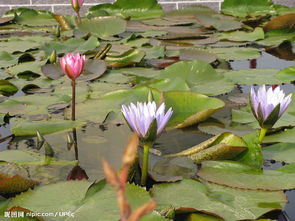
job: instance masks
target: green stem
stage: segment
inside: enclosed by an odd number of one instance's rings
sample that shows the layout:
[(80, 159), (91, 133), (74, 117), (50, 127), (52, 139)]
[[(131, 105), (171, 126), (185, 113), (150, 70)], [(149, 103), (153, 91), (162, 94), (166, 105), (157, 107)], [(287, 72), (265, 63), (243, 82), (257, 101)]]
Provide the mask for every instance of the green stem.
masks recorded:
[(146, 185), (146, 183), (148, 172), (148, 168), (149, 154), (149, 150), (152, 145), (149, 143), (145, 143), (143, 147), (144, 151), (143, 158), (142, 173), (141, 180), (141, 185), (144, 186)]
[(267, 132), (267, 129), (265, 128), (261, 128), (258, 141), (260, 145), (261, 144), (262, 144), (264, 138)]
[(76, 84), (75, 80), (72, 80), (72, 121), (75, 121), (75, 111), (76, 95)]

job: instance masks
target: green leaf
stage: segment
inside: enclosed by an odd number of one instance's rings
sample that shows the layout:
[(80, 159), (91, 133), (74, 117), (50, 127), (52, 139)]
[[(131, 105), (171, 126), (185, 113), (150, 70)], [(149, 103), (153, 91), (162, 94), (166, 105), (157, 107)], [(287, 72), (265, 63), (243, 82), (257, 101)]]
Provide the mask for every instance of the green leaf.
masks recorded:
[(18, 88), (7, 80), (0, 80), (0, 94), (5, 95), (13, 94), (18, 91)]
[(243, 137), (243, 138), (247, 145), (248, 149), (243, 153), (236, 159), (238, 161), (246, 164), (250, 166), (254, 169), (260, 170), (262, 166), (263, 162), (263, 157), (261, 149), (261, 145), (260, 145), (258, 140), (259, 136), (259, 131), (257, 131)]
[(222, 219), (214, 216), (202, 213), (193, 213), (191, 214), (187, 217), (186, 221), (222, 221)]
[(264, 39), (264, 32), (262, 28), (258, 27), (256, 28), (255, 28), (253, 32), (237, 31), (230, 32), (226, 32), (219, 34), (219, 39), (222, 40), (236, 41), (241, 42), (246, 41), (250, 42), (258, 40)]
[[(172, 80), (167, 82), (163, 85), (152, 84), (149, 86), (162, 90), (168, 89), (171, 90), (180, 90), (179, 86), (175, 87), (175, 82), (183, 82), (185, 86), (184, 88), (188, 88), (192, 91), (208, 95), (216, 95), (225, 93), (229, 92), (233, 89), (234, 85), (229, 81), (215, 71), (212, 66), (205, 62), (201, 61), (182, 61), (174, 64), (168, 67), (160, 73), (157, 77), (157, 79), (168, 79)], [(171, 83), (174, 86), (174, 87), (171, 87)], [(180, 88), (183, 89), (183, 86)]]
[(272, 4), (272, 0), (258, 0), (260, 1), (252, 0), (245, 0), (241, 1), (237, 0), (226, 0), (221, 4), (221, 9), (222, 13), (244, 18), (245, 17), (263, 16), (266, 15), (275, 14), (275, 10)]
[(265, 159), (274, 160), (287, 163), (295, 163), (295, 157), (294, 159), (295, 151), (295, 147), (294, 143), (279, 143), (277, 144), (276, 144), (263, 148), (263, 154)]
[(207, 97), (206, 95), (190, 92), (168, 91), (169, 92), (164, 92), (163, 96), (166, 107), (168, 108), (172, 107), (173, 111), (173, 114), (167, 126), (181, 128), (189, 126), (206, 120), (213, 114), (219, 110), (224, 107), (224, 103), (221, 99)]
[(282, 142), (291, 143), (295, 143), (295, 128), (291, 128), (293, 129), (285, 129), (284, 131), (268, 136), (267, 135), (264, 139), (264, 143), (269, 143)]
[[(286, 202), (286, 199), (282, 191), (275, 192), (242, 190), (230, 188), (213, 184), (209, 184), (205, 185), (197, 181), (188, 179), (180, 182), (169, 184), (157, 184), (152, 188), (151, 193), (157, 203), (158, 211), (172, 206), (179, 212), (184, 212), (199, 211), (218, 216), (229, 221), (255, 219), (268, 212), (284, 206)], [(264, 203), (271, 203), (270, 207), (260, 207)], [(193, 199), (199, 199), (197, 200), (191, 200)]]
[(145, 52), (138, 49), (131, 49), (126, 52), (120, 55), (116, 56), (107, 56), (105, 59), (106, 62), (111, 63), (137, 63), (141, 61), (145, 55)]
[(14, 118), (10, 120), (12, 133), (17, 136), (25, 136), (32, 135), (32, 136), (36, 135), (37, 130), (38, 131), (42, 134), (47, 134), (66, 131), (70, 131), (71, 129), (79, 127), (83, 125), (83, 123), (79, 121), (71, 121), (55, 119), (38, 121), (34, 121), (20, 118)]
[(283, 69), (276, 74), (276, 78), (282, 81), (286, 82), (290, 82), (295, 81), (295, 65), (294, 67), (290, 67)]
[(44, 44), (41, 49), (44, 50), (47, 56), (51, 56), (52, 51), (56, 50), (57, 54), (65, 53), (63, 54), (70, 53), (83, 53), (87, 51), (92, 50), (99, 46), (100, 42), (99, 44), (98, 39), (92, 36), (87, 40), (76, 38), (72, 38), (67, 40), (63, 42), (59, 41), (53, 41), (49, 43)]
[(118, 0), (113, 4), (103, 4), (91, 7), (89, 10), (88, 15), (92, 16), (96, 16), (96, 13), (100, 13), (101, 11), (105, 11), (110, 15), (121, 15), (125, 17), (130, 17), (133, 19), (146, 19), (150, 18), (159, 17), (163, 12), (161, 7), (156, 0), (142, 0), (139, 2), (136, 0)]
[(19, 24), (31, 26), (45, 26), (56, 25), (58, 24), (54, 18), (52, 16), (51, 12), (47, 11), (30, 9), (28, 8), (22, 8), (17, 10), (21, 10), (21, 11), (16, 18), (16, 22)]
[(265, 171), (251, 169), (251, 167), (245, 165), (237, 162), (232, 162), (210, 161), (206, 161), (202, 163), (202, 167), (198, 174), (202, 179), (218, 184), (236, 188), (258, 190), (269, 190), (273, 191), (275, 190), (294, 189), (295, 187), (295, 171), (292, 172), (292, 174), (277, 170), (263, 170)]
[(190, 158), (196, 162), (199, 163), (206, 160), (221, 160), (232, 159), (238, 155), (246, 149), (246, 143), (239, 137), (231, 133), (226, 132), (213, 137), (195, 146), (175, 154), (168, 155), (169, 157), (186, 156)]
[[(7, 207), (8, 209), (14, 206), (20, 206), (34, 212), (46, 212), (50, 211), (57, 212), (63, 212), (67, 211), (74, 212), (77, 207), (86, 194), (87, 190), (91, 183), (87, 181), (65, 181), (57, 183), (38, 187), (33, 190), (30, 190), (22, 194), (18, 195), (10, 201)], [(65, 217), (57, 216), (54, 220), (65, 220)]]
[(228, 60), (242, 60), (255, 59), (260, 57), (260, 53), (259, 49), (253, 48), (234, 47), (229, 47), (227, 48), (207, 48), (208, 52), (210, 52), (215, 54), (219, 57), (217, 58)]
[(18, 58), (5, 51), (0, 51), (0, 67), (5, 68), (11, 66), (12, 66), (18, 63)]
[(87, 20), (82, 22), (78, 27), (78, 31), (85, 33), (90, 33), (98, 37), (102, 38), (119, 34), (124, 32), (126, 28), (126, 21), (119, 17), (98, 17), (91, 20)]
[(250, 70), (245, 70), (229, 71), (224, 73), (224, 76), (228, 79), (236, 83), (236, 84), (251, 85), (255, 84), (259, 85), (268, 84), (277, 84), (286, 83), (289, 81), (283, 80), (279, 80), (277, 77), (278, 70), (270, 69), (248, 69)]
[(202, 61), (209, 63), (210, 63), (214, 62), (217, 58), (217, 56), (216, 55), (206, 51), (199, 49), (183, 49), (179, 51), (181, 52), (180, 53), (179, 58), (181, 60), (187, 60), (191, 61), (195, 60)]

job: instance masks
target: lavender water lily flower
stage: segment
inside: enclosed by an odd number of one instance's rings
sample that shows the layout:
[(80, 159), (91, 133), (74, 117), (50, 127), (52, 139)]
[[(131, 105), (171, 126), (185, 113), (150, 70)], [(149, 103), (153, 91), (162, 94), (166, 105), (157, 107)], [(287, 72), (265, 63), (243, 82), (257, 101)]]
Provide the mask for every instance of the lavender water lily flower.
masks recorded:
[(173, 112), (171, 107), (165, 114), (165, 104), (163, 103), (157, 108), (155, 101), (144, 102), (144, 103), (139, 102), (138, 101), (136, 105), (132, 103), (127, 107), (124, 105), (122, 105), (122, 112), (127, 122), (132, 130), (137, 133), (141, 140), (143, 145), (143, 160), (141, 168), (142, 168), (141, 179), (141, 185), (145, 186), (146, 184), (148, 172), (149, 150), (153, 145), (157, 137), (161, 134), (172, 115)]
[(282, 115), (286, 110), (291, 101), (291, 94), (285, 97), (285, 93), (281, 90), (279, 86), (274, 89), (271, 86), (267, 91), (265, 85), (263, 85), (255, 92), (254, 88), (253, 87), (251, 88), (250, 101), (251, 106), (253, 114), (258, 121), (261, 127), (261, 128), (270, 129)]
[(171, 117), (173, 112), (171, 107), (165, 114), (165, 104), (163, 103), (157, 108), (156, 104), (153, 100), (152, 102), (146, 102), (142, 103), (138, 101), (136, 105), (132, 103), (127, 107), (124, 105), (122, 105), (122, 112), (125, 118), (132, 130), (138, 134), (140, 138), (144, 139), (150, 139), (150, 136), (160, 135), (167, 123)]

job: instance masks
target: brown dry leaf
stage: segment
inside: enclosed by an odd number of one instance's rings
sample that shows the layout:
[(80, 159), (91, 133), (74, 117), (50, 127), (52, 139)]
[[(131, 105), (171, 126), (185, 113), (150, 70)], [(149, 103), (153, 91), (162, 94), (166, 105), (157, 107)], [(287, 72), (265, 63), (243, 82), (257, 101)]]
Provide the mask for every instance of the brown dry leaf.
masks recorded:
[(287, 14), (279, 16), (273, 19), (267, 23), (266, 24), (264, 27), (264, 30), (267, 31), (279, 29), (294, 29), (295, 27), (295, 13), (289, 13), (291, 14)]
[(136, 157), (137, 153), (137, 148), (139, 144), (139, 139), (136, 133), (133, 133), (130, 137), (127, 145), (123, 154), (122, 160), (123, 164), (123, 165), (127, 166), (128, 165), (132, 165)]

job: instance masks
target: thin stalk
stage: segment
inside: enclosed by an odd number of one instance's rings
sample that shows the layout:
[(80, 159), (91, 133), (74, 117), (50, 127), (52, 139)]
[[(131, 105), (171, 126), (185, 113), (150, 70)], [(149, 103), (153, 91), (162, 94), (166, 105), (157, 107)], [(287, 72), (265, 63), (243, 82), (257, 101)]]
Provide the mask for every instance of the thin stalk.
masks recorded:
[(78, 23), (79, 24), (82, 22), (79, 10), (77, 13), (77, 17)]
[(76, 84), (75, 80), (72, 80), (72, 121), (75, 121), (75, 112), (76, 96)]
[(258, 141), (260, 145), (261, 144), (262, 144), (264, 138), (267, 132), (267, 129), (265, 128), (261, 128)]
[(143, 147), (144, 151), (143, 158), (142, 173), (141, 180), (141, 185), (144, 186), (146, 185), (147, 176), (148, 172), (148, 168), (149, 154), (149, 150), (151, 146), (151, 144), (149, 143), (145, 143)]
[(77, 135), (76, 128), (73, 128), (73, 135), (74, 143), (75, 157), (76, 160), (79, 160), (78, 146), (77, 139)]

